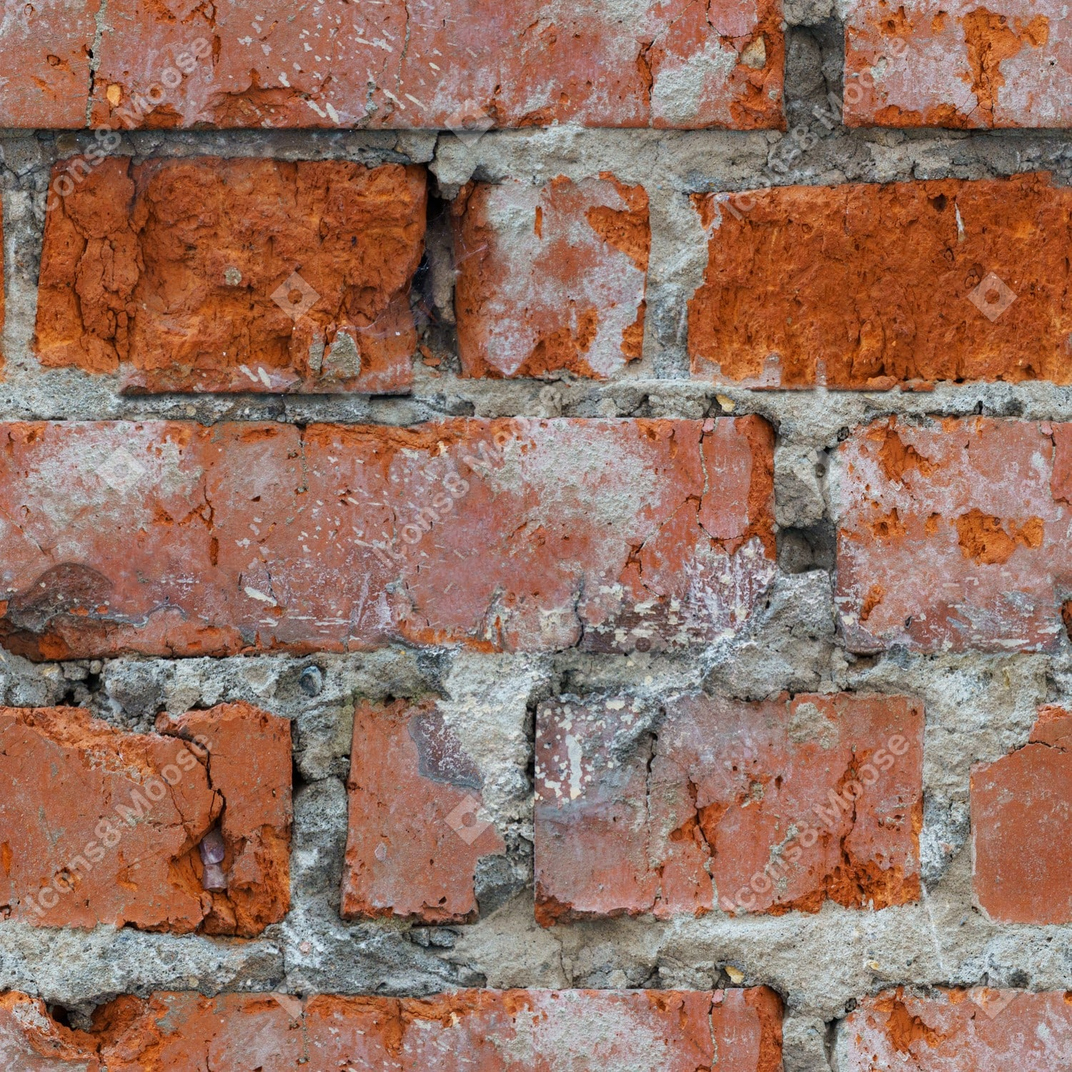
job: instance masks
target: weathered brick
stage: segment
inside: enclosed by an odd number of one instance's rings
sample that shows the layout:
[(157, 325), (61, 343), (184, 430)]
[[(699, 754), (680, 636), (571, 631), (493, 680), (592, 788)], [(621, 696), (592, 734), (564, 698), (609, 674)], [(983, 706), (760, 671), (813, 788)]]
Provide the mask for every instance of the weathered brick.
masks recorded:
[(606, 378), (642, 355), (646, 278), (651, 239), (647, 195), (642, 187), (626, 186), (606, 175), (576, 183), (561, 177), (543, 187), (512, 181), (497, 185), (469, 184), (453, 205), (455, 262), (458, 270), (455, 293), (459, 353), (465, 376), (551, 376), (566, 371), (585, 377)]
[(537, 918), (545, 925), (573, 919), (651, 913), (663, 919), (681, 913), (703, 914), (718, 906), (728, 913), (818, 911), (827, 898), (848, 907), (882, 907), (914, 901), (919, 895), (918, 834), (922, 824), (922, 709), (900, 696), (801, 696), (762, 703), (743, 703), (695, 694), (672, 698), (659, 713), (637, 700), (547, 701), (538, 712), (535, 833)]
[(862, 999), (847, 1017), (838, 1042), (838, 1068), (846, 1072), (1001, 1072), (1014, 1068), (1019, 1072), (1051, 1072), (1067, 1066), (1067, 1055), (1072, 1052), (1072, 995), (1066, 992), (1035, 993), (980, 988), (972, 990), (936, 990), (930, 998), (916, 997), (898, 990)]
[[(44, 926), (132, 925), (143, 929), (251, 936), (283, 918), (289, 902), (289, 855), (291, 764), (289, 723), (240, 702), (161, 721), (156, 735), (122, 732), (76, 708), (0, 709), (0, 782), (9, 788), (0, 798), (0, 900), (6, 917)], [(211, 847), (221, 851), (220, 876), (207, 872), (203, 856)]]
[(475, 920), (478, 908), (474, 888), (475, 871), (480, 858), (502, 852), (506, 846), (493, 825), (481, 814), (483, 775), (433, 701), (416, 704), (400, 701), (387, 705), (359, 704), (355, 713), (352, 758), (348, 783), (349, 831), (343, 887), (342, 913), (347, 918), (395, 915), (430, 923), (461, 922)]
[[(599, 127), (780, 127), (784, 53), (781, 4), (774, 0), (738, 5), (722, 0), (703, 5), (677, 0), (652, 5), (644, 0), (579, 8), (538, 0), (460, 0), (446, 8), (429, 0), (397, 0), (356, 6), (334, 2), (308, 10), (271, 0), (251, 19), (249, 9), (237, 0), (216, 4), (211, 12), (129, 0), (115, 0), (108, 12), (111, 29), (99, 43), (100, 66), (94, 81), (93, 122), (151, 126), (456, 128), (489, 124), (514, 127), (570, 122)], [(210, 51), (202, 55), (198, 42), (210, 42)]]
[(34, 658), (90, 657), (125, 651), (175, 655), (234, 653), (279, 648), (299, 651), (368, 648), (399, 639), (424, 644), (464, 644), (484, 650), (547, 650), (575, 646), (597, 651), (664, 650), (728, 636), (746, 620), (774, 577), (772, 432), (762, 420), (751, 417), (702, 421), (594, 420), (454, 420), (419, 428), (167, 423), (19, 423), (4, 425), (0, 469), (0, 532), (6, 551), (0, 579), (0, 636), (9, 648)]
[(1072, 124), (1072, 18), (1067, 7), (1051, 0), (1006, 0), (986, 6), (963, 2), (950, 4), (933, 0), (895, 7), (884, 0), (850, 0), (847, 6), (844, 112), (848, 125), (878, 125), (898, 127), (939, 126), (969, 128), (1014, 127), (1062, 127)]
[(423, 168), (389, 165), (372, 169), (349, 162), (286, 162), (257, 159), (152, 160), (138, 165), (114, 156), (95, 163), (81, 157), (55, 165), (46, 220), (38, 305), (36, 349), (45, 367), (73, 366), (90, 372), (121, 372), (124, 389), (132, 391), (401, 391), (411, 384), (416, 335), (409, 303), (410, 283), (422, 257), (426, 210), (426, 182)]
[(0, 997), (0, 1055), (21, 1072), (101, 1072), (141, 1072), (148, 1067), (196, 1072), (292, 1072), (296, 1069), (375, 1069), (379, 1072), (525, 1072), (542, 1069), (619, 1068), (648, 1072), (692, 1072), (715, 1065), (726, 1072), (777, 1072), (781, 1068), (782, 1012), (778, 996), (766, 988), (719, 991), (464, 991), (433, 999), (316, 996), (305, 1000), (281, 994), (225, 995), (209, 999), (194, 993), (157, 993), (146, 999), (121, 997), (96, 1012), (93, 1031), (72, 1030), (51, 1019), (42, 1001), (14, 992)]
[(1008, 180), (940, 181), (824, 187), (782, 187), (743, 194), (696, 196), (694, 202), (710, 239), (705, 279), (689, 304), (689, 349), (694, 374), (717, 382), (766, 387), (888, 388), (895, 385), (970, 380), (1043, 380), (1072, 383), (1072, 277), (1065, 251), (1072, 220), (1072, 190), (1053, 186), (1047, 174), (1026, 174)]
[(1051, 924), (1072, 922), (1072, 890), (1067, 879), (1072, 867), (1072, 844), (1067, 833), (1072, 810), (1072, 712), (1056, 707), (1043, 708), (1028, 744), (992, 763), (975, 765), (971, 778), (971, 811), (974, 889), (977, 902), (990, 918), (1004, 922)]
[(90, 72), (90, 53), (95, 27), (94, 16), (98, 6), (88, 0), (67, 0), (63, 3), (9, 3), (4, 5), (0, 35), (0, 127), (47, 128), (73, 128), (86, 126)]
[(833, 507), (838, 528), (837, 596), (842, 629), (850, 651), (871, 652), (896, 644), (923, 651), (1054, 651), (1063, 630), (1062, 603), (1069, 581), (1068, 538), (1072, 492), (1072, 428), (1066, 425), (983, 418), (943, 421), (923, 426), (905, 425), (892, 419), (861, 429), (839, 447), (833, 472)]

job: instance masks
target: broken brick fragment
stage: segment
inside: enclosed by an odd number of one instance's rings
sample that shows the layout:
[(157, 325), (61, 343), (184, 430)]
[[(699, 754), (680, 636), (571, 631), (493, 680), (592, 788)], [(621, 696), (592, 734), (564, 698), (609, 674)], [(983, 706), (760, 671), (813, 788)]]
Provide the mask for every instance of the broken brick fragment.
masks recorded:
[(634, 1068), (641, 1072), (692, 1072), (717, 1065), (726, 1072), (780, 1072), (783, 1010), (775, 992), (762, 988), (721, 991), (466, 990), (429, 999), (319, 996), (303, 999), (283, 994), (231, 994), (208, 998), (195, 993), (156, 993), (145, 999), (125, 995), (96, 1010), (92, 1031), (72, 1030), (52, 1018), (41, 1001), (13, 991), (0, 997), (0, 1057), (7, 1058), (6, 1067), (28, 1072), (140, 1072), (146, 1069), (193, 1069), (215, 1072), (289, 1072), (293, 1069), (380, 1069), (396, 1072), (528, 1072), (535, 1068), (572, 1068), (582, 1052), (595, 1068)]
[[(289, 858), (291, 767), (289, 723), (241, 702), (193, 712), (161, 724), (162, 734), (125, 733), (74, 708), (0, 709), (0, 782), (10, 788), (0, 800), (0, 899), (8, 918), (43, 926), (133, 925), (139, 929), (252, 936), (282, 919), (289, 904)], [(223, 838), (225, 889), (205, 889), (199, 843), (217, 829)]]
[(1008, 923), (1063, 924), (1072, 922), (1072, 888), (1067, 880), (1072, 867), (1072, 842), (1067, 835), (1072, 806), (1072, 712), (1056, 706), (1043, 707), (1028, 744), (991, 763), (974, 765), (971, 777), (971, 814), (974, 892), (977, 902), (989, 918)]
[(480, 858), (502, 852), (506, 846), (497, 830), (482, 814), (483, 775), (433, 701), (414, 704), (398, 701), (387, 705), (359, 704), (355, 713), (351, 767), (348, 781), (349, 829), (343, 887), (342, 913), (345, 918), (393, 916), (434, 924), (472, 921), (478, 912), (473, 879)]
[(717, 907), (728, 913), (818, 911), (826, 899), (854, 908), (879, 908), (916, 901), (920, 889), (918, 836), (922, 823), (922, 709), (906, 698), (866, 695), (800, 696), (750, 704), (696, 694), (674, 697), (658, 709), (626, 697), (583, 702), (567, 698), (544, 703), (537, 714), (535, 848), (537, 916), (543, 925), (605, 916), (703, 914)]
[(464, 375), (499, 377), (553, 377), (566, 372), (582, 377), (606, 379), (641, 357), (644, 330), (645, 290), (651, 239), (647, 195), (642, 187), (625, 185), (608, 175), (575, 183), (561, 176), (544, 187), (513, 181), (497, 184), (469, 184), (454, 202), (454, 256), (458, 274), (454, 291), (459, 351)]
[(67, 177), (72, 190), (65, 196), (51, 195), (45, 226), (35, 346), (45, 367), (74, 367), (93, 373), (120, 372), (125, 391), (398, 392), (410, 388), (416, 335), (409, 302), (410, 283), (423, 255), (427, 184), (423, 168), (392, 165), (370, 168), (352, 162), (198, 158), (133, 163), (126, 157), (110, 157), (94, 165), (81, 157), (55, 165), (53, 190)]

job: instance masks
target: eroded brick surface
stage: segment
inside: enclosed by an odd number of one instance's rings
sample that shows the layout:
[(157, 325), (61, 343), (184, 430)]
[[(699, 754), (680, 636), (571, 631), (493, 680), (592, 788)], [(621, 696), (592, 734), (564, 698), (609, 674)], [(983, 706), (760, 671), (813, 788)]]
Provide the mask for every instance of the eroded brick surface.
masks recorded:
[(1072, 813), (1072, 712), (1057, 707), (1045, 707), (1027, 745), (992, 763), (975, 765), (971, 778), (971, 809), (974, 888), (978, 903), (991, 919), (1007, 922), (1053, 924), (1072, 922), (1072, 890), (1067, 879), (1072, 867), (1072, 845), (1067, 832)]
[(645, 288), (651, 239), (647, 195), (642, 187), (629, 187), (605, 176), (576, 183), (561, 177), (543, 188), (514, 181), (497, 185), (477, 184), (466, 187), (454, 204), (454, 253), (458, 272), (455, 295), (459, 350), (464, 374), (471, 376), (546, 376), (568, 371), (580, 376), (606, 378), (641, 356), (644, 330)]
[(538, 713), (535, 829), (537, 916), (544, 925), (579, 918), (650, 913), (663, 918), (682, 913), (702, 914), (717, 906), (730, 913), (818, 911), (826, 899), (851, 907), (881, 907), (913, 901), (919, 894), (918, 833), (922, 823), (922, 709), (904, 698), (867, 696), (805, 696), (753, 704), (696, 695), (673, 698), (658, 716), (638, 700), (623, 698), (585, 704), (570, 699), (545, 703)]
[(888, 420), (861, 429), (839, 447), (833, 480), (835, 520), (838, 524), (837, 597), (842, 627), (849, 649), (863, 653), (898, 644), (925, 651), (984, 651), (1055, 650), (1062, 630), (1062, 601), (1068, 589), (1072, 431), (1065, 425), (972, 417), (915, 426)]
[[(0, 899), (7, 917), (43, 926), (132, 925), (143, 929), (251, 936), (283, 918), (289, 901), (289, 855), (291, 767), (289, 723), (240, 702), (191, 713), (160, 724), (161, 734), (124, 733), (76, 708), (0, 709), (0, 779), (6, 788), (0, 799)], [(201, 845), (220, 838), (222, 884), (206, 877)]]
[(379, 1072), (530, 1072), (578, 1072), (582, 1068), (626, 1068), (640, 1072), (690, 1072), (716, 1064), (727, 1072), (777, 1072), (781, 1067), (781, 1006), (777, 995), (765, 988), (709, 992), (668, 991), (466, 991), (430, 1000), (319, 996), (305, 1000), (281, 994), (229, 995), (208, 999), (192, 993), (159, 993), (145, 999), (124, 996), (97, 1010), (93, 1031), (73, 1031), (50, 1018), (42, 1002), (14, 992), (0, 998), (0, 1055), (23, 1072), (100, 1072), (141, 1072), (148, 1067), (196, 1072), (295, 1072), (299, 1069), (375, 1069)]
[(701, 421), (455, 420), (414, 430), (368, 427), (165, 423), (28, 423), (4, 425), (0, 469), (0, 532), (5, 546), (0, 631), (7, 647), (35, 658), (87, 657), (124, 651), (179, 655), (232, 653), (279, 648), (303, 651), (367, 648), (398, 639), (425, 644), (465, 644), (485, 650), (546, 650), (575, 646), (597, 651), (664, 650), (729, 635), (747, 619), (774, 577), (772, 432), (761, 419), (750, 417)]
[(1067, 993), (1036, 993), (978, 988), (971, 990), (936, 990), (931, 998), (916, 997), (898, 990), (863, 999), (846, 1019), (838, 1047), (839, 1067), (846, 1072), (983, 1072), (1001, 1072), (1013, 1068), (1027, 1072), (1051, 1072), (1066, 1065), (1072, 1046), (1072, 997)]
[(1072, 124), (1072, 19), (1066, 6), (1053, 0), (1008, 0), (983, 6), (964, 0), (952, 3), (924, 0), (894, 7), (883, 0), (850, 0), (847, 6), (846, 40), (845, 119), (851, 125), (879, 125), (899, 127), (937, 126), (971, 128), (1004, 127), (1060, 127)]
[(695, 205), (710, 238), (706, 277), (689, 304), (689, 350), (695, 375), (721, 382), (770, 387), (888, 388), (898, 384), (972, 380), (1072, 382), (1072, 281), (1065, 251), (1072, 218), (1072, 193), (1052, 185), (1048, 174), (1027, 174), (1007, 180), (954, 181), (773, 188), (717, 200), (711, 195), (696, 196)]
[[(744, 3), (634, 0), (581, 7), (553, 0), (462, 0), (449, 6), (429, 0), (402, 0), (356, 5), (332, 1), (307, 10), (272, 0), (254, 13), (237, 0), (200, 10), (169, 1), (158, 4), (119, 0), (108, 7), (112, 30), (103, 36), (94, 87), (93, 120), (97, 123), (128, 121), (147, 126), (460, 128), (474, 125), (525, 126), (571, 121), (591, 126), (780, 127), (784, 48), (780, 4), (773, 0)], [(163, 68), (183, 69), (176, 59), (201, 38), (210, 41), (211, 57), (193, 64), (175, 88), (161, 87)]]
[(49, 128), (85, 127), (90, 79), (90, 50), (95, 28), (94, 15), (98, 6), (90, 0), (68, 0), (62, 3), (5, 3), (0, 20), (0, 127)]
[(288, 162), (258, 159), (151, 160), (138, 165), (114, 156), (93, 167), (81, 158), (56, 165), (52, 189), (68, 196), (52, 195), (45, 225), (35, 347), (45, 367), (73, 366), (91, 372), (121, 372), (124, 388), (133, 391), (401, 391), (411, 384), (416, 335), (409, 303), (410, 282), (422, 256), (426, 209), (425, 175), (421, 168), (392, 165), (370, 168), (342, 161)]
[(504, 851), (503, 840), (481, 812), (483, 775), (433, 701), (417, 704), (399, 701), (388, 705), (360, 704), (355, 713), (352, 758), (348, 783), (349, 831), (343, 887), (342, 912), (348, 918), (392, 915), (433, 923), (472, 921), (478, 914), (473, 879), (479, 858)]

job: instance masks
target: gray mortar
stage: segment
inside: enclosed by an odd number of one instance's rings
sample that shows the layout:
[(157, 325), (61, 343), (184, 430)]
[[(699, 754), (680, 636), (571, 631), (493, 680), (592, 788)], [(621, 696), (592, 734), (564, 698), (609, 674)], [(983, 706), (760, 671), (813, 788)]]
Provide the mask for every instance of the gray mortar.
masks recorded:
[[(419, 363), (412, 397), (121, 396), (115, 378), (39, 369), (31, 348), (43, 219), (41, 204), (52, 164), (91, 143), (88, 133), (0, 133), (7, 299), (0, 418), (333, 421), (404, 425), (456, 415), (675, 417), (759, 413), (779, 432), (775, 458), (780, 575), (753, 621), (736, 638), (689, 656), (588, 656), (575, 651), (537, 657), (391, 649), (366, 655), (172, 660), (128, 658), (47, 666), (0, 655), (0, 701), (9, 705), (79, 704), (124, 729), (149, 730), (157, 714), (244, 698), (293, 721), (295, 748), (293, 906), (285, 923), (248, 942), (98, 928), (91, 932), (0, 926), (0, 987), (24, 990), (71, 1009), (76, 1019), (115, 994), (166, 989), (422, 994), (458, 987), (702, 987), (767, 983), (786, 998), (786, 1072), (830, 1072), (841, 1022), (856, 999), (891, 986), (980, 985), (1072, 990), (1072, 926), (995, 926), (972, 902), (968, 812), (969, 769), (1025, 744), (1039, 702), (1072, 698), (1072, 653), (1066, 640), (1058, 655), (851, 656), (839, 641), (832, 597), (832, 530), (826, 468), (843, 431), (895, 412), (909, 419), (978, 413), (1032, 419), (1072, 420), (1072, 391), (1047, 384), (940, 386), (931, 392), (752, 391), (689, 381), (682, 312), (703, 271), (707, 248), (689, 194), (755, 188), (765, 175), (774, 185), (982, 178), (1048, 169), (1060, 185), (1072, 181), (1072, 138), (1062, 132), (959, 132), (826, 129), (811, 112), (840, 90), (841, 34), (831, 0), (790, 0), (787, 82), (788, 118), (820, 138), (786, 171), (771, 170), (788, 144), (779, 133), (546, 130), (490, 132), (473, 143), (428, 132), (142, 132), (124, 136), (120, 153), (137, 156), (241, 155), (429, 164), (444, 199), (469, 180), (581, 178), (607, 170), (649, 192), (653, 229), (645, 358), (613, 384), (471, 381), (459, 378), (456, 358), (435, 373)], [(694, 688), (752, 700), (787, 690), (900, 692), (922, 699), (926, 709), (925, 814), (920, 847), (926, 894), (920, 904), (872, 913), (828, 905), (817, 915), (729, 918), (717, 910), (701, 919), (599, 921), (542, 929), (533, 921), (530, 769), (533, 710), (547, 695), (622, 692), (652, 698)], [(482, 919), (465, 927), (420, 927), (389, 921), (348, 925), (338, 915), (346, 826), (345, 782), (355, 701), (436, 695), (485, 776), (486, 807), (508, 847), (477, 875)], [(441, 214), (429, 236), (430, 291), (449, 332), (452, 272)], [(303, 671), (315, 665), (320, 679), (315, 694), (301, 684)]]

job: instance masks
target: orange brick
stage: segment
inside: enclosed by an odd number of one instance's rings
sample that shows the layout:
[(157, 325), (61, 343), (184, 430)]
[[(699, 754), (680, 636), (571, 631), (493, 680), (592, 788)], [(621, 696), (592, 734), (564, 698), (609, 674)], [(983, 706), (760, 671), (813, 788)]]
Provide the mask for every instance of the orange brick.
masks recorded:
[(899, 990), (862, 999), (846, 1019), (837, 1047), (838, 1068), (846, 1072), (979, 1072), (1052, 1072), (1067, 1065), (1067, 1055), (1072, 1052), (1072, 1000), (1067, 993), (1038, 993), (980, 988), (972, 990), (936, 990), (931, 998), (914, 997)]
[(5, 449), (0, 455), (0, 533), (6, 550), (0, 590), (0, 636), (9, 648), (36, 658), (92, 657), (129, 650), (162, 655), (222, 654), (275, 649), (336, 651), (376, 647), (397, 639), (420, 644), (463, 644), (483, 650), (553, 650), (577, 645), (595, 652), (678, 649), (729, 634), (744, 623), (774, 578), (772, 433), (763, 420), (750, 418), (701, 421), (454, 420), (413, 430), (371, 427), (166, 423), (32, 423), (3, 425)]
[(888, 420), (861, 429), (839, 447), (833, 478), (835, 519), (838, 525), (837, 597), (843, 633), (851, 651), (878, 651), (896, 644), (923, 651), (1055, 651), (1063, 631), (1061, 593), (1068, 589), (1067, 533), (1071, 519), (1072, 429), (1067, 425), (971, 417), (918, 426)]
[(693, 200), (710, 237), (705, 279), (689, 304), (689, 350), (695, 376), (749, 386), (884, 389), (900, 384), (926, 385), (937, 381), (1047, 380), (1072, 383), (1072, 276), (1066, 256), (1066, 237), (1072, 225), (1072, 191), (1051, 185), (1049, 175), (1029, 174), (1006, 180), (942, 181), (825, 187), (782, 187), (744, 194), (698, 196)]
[(598, 127), (780, 127), (784, 56), (781, 4), (773, 0), (742, 7), (725, 0), (698, 5), (682, 0), (631, 8), (565, 7), (542, 0), (460, 0), (446, 12), (436, 3), (401, 0), (355, 6), (334, 2), (309, 10), (272, 0), (257, 9), (255, 20), (243, 3), (227, 0), (208, 11), (170, 9), (135, 0), (115, 0), (107, 9), (112, 30), (103, 36), (94, 87), (93, 122), (163, 127), (278, 127), (483, 128), (484, 124), (515, 127), (569, 122)]
[[(143, 929), (251, 936), (283, 918), (289, 902), (289, 855), (291, 764), (289, 723), (241, 703), (193, 712), (161, 724), (162, 735), (124, 733), (75, 708), (0, 709), (0, 780), (12, 790), (0, 798), (1, 862), (0, 897), (9, 918), (44, 926), (132, 925)], [(218, 847), (220, 875), (207, 874), (203, 854), (209, 846)]]
[(1072, 124), (1072, 18), (1067, 7), (1052, 0), (1003, 0), (983, 6), (967, 3), (948, 4), (933, 0), (895, 9), (883, 0), (850, 0), (846, 21), (845, 120), (849, 125), (907, 127), (935, 126), (969, 128), (1018, 127), (1066, 127)]
[(352, 756), (349, 780), (349, 831), (343, 889), (342, 912), (345, 918), (394, 916), (434, 923), (473, 921), (478, 913), (473, 880), (479, 858), (504, 851), (505, 845), (496, 830), (481, 814), (483, 775), (432, 701), (413, 705), (402, 700), (388, 705), (359, 704), (355, 713)]
[(426, 208), (424, 169), (391, 165), (372, 169), (348, 162), (287, 162), (253, 159), (154, 160), (138, 165), (114, 156), (96, 164), (84, 157), (59, 163), (54, 170), (45, 229), (35, 346), (45, 367), (75, 367), (91, 372), (121, 372), (124, 389), (131, 391), (405, 391), (411, 384), (416, 335), (409, 303), (410, 282), (422, 258)]
[(848, 907), (882, 907), (914, 901), (920, 894), (918, 836), (922, 823), (922, 709), (903, 698), (870, 696), (801, 696), (751, 704), (696, 695), (671, 698), (652, 729), (645, 726), (646, 709), (636, 700), (616, 699), (582, 705), (571, 700), (549, 701), (538, 711), (535, 837), (537, 918), (545, 925), (576, 919), (651, 913), (660, 918), (709, 912), (717, 905), (728, 913), (818, 911), (827, 898)]
[(1072, 893), (1067, 878), (1072, 866), (1072, 847), (1067, 836), (1068, 819), (1072, 811), (1072, 712), (1058, 708), (1043, 708), (1029, 744), (994, 762), (973, 766), (971, 781), (971, 808), (974, 890), (978, 903), (992, 920), (1017, 923), (1056, 924), (1072, 922)]
[(578, 1058), (580, 1036), (593, 1067), (658, 1069), (662, 1072), (690, 1072), (717, 1064), (727, 1072), (777, 1072), (781, 1068), (782, 1010), (778, 996), (766, 988), (707, 992), (667, 991), (460, 991), (454, 995), (428, 999), (317, 996), (305, 1000), (282, 994), (223, 995), (209, 999), (194, 993), (157, 993), (146, 999), (123, 996), (96, 1011), (93, 1031), (74, 1031), (52, 1020), (42, 1002), (15, 992), (0, 997), (0, 1055), (21, 1072), (119, 1072), (142, 1072), (146, 1069), (208, 1069), (217, 1072), (291, 1072), (295, 1069), (374, 1069), (389, 1072), (527, 1072), (533, 1069), (571, 1067)]
[(543, 188), (513, 181), (496, 185), (470, 184), (453, 205), (455, 262), (458, 270), (455, 293), (459, 351), (465, 376), (552, 376), (567, 371), (583, 377), (607, 378), (642, 355), (646, 279), (651, 238), (647, 195), (642, 187), (627, 187), (607, 175), (577, 183), (561, 177)]

